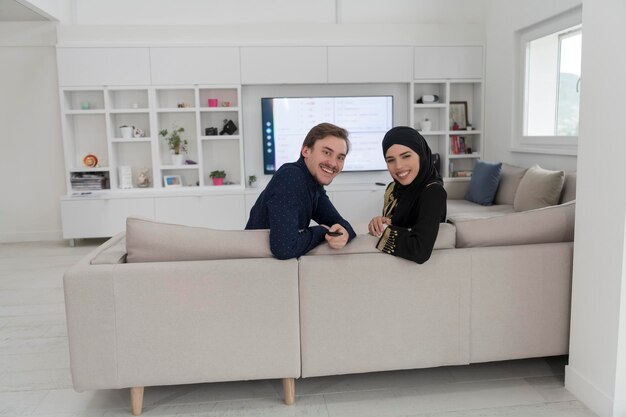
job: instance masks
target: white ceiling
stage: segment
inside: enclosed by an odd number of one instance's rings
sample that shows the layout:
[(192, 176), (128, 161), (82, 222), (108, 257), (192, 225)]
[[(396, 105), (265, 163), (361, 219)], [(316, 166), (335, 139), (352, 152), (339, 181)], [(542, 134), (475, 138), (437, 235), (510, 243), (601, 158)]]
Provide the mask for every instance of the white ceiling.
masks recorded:
[(39, 14), (15, 0), (0, 0), (0, 21), (7, 22), (36, 21), (47, 21), (49, 19)]

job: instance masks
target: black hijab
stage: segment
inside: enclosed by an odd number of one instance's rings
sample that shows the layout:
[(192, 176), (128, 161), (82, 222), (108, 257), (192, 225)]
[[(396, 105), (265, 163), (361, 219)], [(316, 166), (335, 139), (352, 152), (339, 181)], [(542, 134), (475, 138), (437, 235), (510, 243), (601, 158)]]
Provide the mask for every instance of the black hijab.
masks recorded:
[(386, 155), (387, 150), (393, 145), (398, 144), (408, 147), (417, 153), (420, 159), (420, 168), (417, 176), (409, 185), (402, 185), (394, 179), (393, 198), (390, 205), (384, 208), (385, 215), (391, 215), (392, 224), (403, 227), (410, 227), (414, 225), (416, 221), (416, 213), (415, 208), (425, 187), (433, 182), (443, 185), (443, 181), (440, 175), (435, 168), (431, 151), (426, 141), (415, 129), (405, 126), (399, 126), (393, 128), (386, 133), (382, 143), (383, 155)]

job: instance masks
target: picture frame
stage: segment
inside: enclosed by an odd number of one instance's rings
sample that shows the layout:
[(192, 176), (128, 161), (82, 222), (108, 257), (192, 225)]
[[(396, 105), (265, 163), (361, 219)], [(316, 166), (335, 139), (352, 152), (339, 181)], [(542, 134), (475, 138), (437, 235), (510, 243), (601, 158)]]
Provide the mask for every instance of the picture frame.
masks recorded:
[(164, 187), (166, 188), (181, 187), (183, 186), (182, 181), (182, 179), (180, 175), (164, 175), (163, 177)]
[(466, 130), (469, 123), (468, 118), (468, 106), (467, 101), (451, 101), (449, 109), (449, 122), (451, 131), (455, 122), (456, 122), (460, 130)]

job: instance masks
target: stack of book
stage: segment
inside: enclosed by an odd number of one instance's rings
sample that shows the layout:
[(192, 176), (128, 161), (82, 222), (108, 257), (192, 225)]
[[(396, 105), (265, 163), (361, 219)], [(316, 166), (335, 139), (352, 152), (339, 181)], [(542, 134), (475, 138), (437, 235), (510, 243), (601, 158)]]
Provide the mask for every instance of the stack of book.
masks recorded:
[(472, 175), (472, 170), (459, 170), (457, 171), (453, 171), (452, 173), (452, 177), (471, 177)]
[(87, 190), (91, 191), (98, 190), (108, 189), (108, 177), (106, 172), (98, 173), (92, 173), (76, 172), (71, 174), (71, 185), (73, 190)]

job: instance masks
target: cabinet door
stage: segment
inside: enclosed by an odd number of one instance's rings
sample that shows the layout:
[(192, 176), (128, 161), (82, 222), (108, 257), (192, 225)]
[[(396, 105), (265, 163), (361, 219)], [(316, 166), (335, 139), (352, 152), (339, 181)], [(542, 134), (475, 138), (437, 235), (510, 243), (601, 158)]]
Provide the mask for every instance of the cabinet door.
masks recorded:
[(243, 194), (236, 194), (232, 195), (198, 196), (162, 197), (157, 198), (155, 204), (156, 218), (160, 221), (191, 226), (202, 227), (225, 230), (243, 230), (245, 224), (244, 219), (245, 203)]
[(63, 237), (67, 239), (82, 238), (109, 237), (126, 229), (126, 217), (134, 216), (154, 218), (154, 202), (152, 198), (124, 198), (122, 199), (74, 199), (61, 201), (61, 209), (63, 232)]
[(60, 86), (85, 86), (108, 85), (150, 85), (150, 62), (148, 48), (57, 48), (57, 55)]
[(242, 84), (284, 84), (327, 83), (327, 62), (326, 47), (241, 47), (241, 74)]
[(150, 48), (150, 57), (152, 81), (153, 85), (208, 84), (240, 84), (240, 72), (239, 49), (234, 47), (179, 47), (175, 48), (165, 47), (163, 48)]
[(423, 47), (415, 47), (414, 52), (414, 79), (421, 79), (443, 78), (462, 79), (467, 78), (476, 79), (482, 79), (483, 57), (483, 48), (480, 46), (465, 46), (431, 47), (425, 46)]
[(357, 233), (363, 233), (367, 232), (367, 223), (375, 216), (381, 215), (382, 211), (384, 194), (384, 186), (379, 190), (341, 191), (332, 191), (332, 202), (343, 218), (345, 218), (357, 231)]
[(333, 83), (384, 82), (407, 82), (412, 79), (411, 68), (412, 68), (413, 52), (411, 47), (328, 47), (328, 82)]

